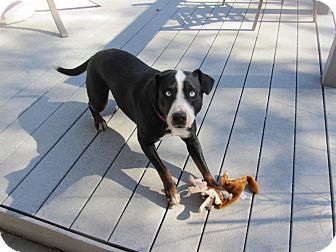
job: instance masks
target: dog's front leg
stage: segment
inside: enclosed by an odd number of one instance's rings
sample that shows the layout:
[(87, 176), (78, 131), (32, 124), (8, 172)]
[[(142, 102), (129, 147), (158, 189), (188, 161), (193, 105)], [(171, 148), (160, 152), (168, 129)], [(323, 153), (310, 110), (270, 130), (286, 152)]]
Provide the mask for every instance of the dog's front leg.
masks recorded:
[(196, 165), (200, 171), (204, 179), (207, 183), (207, 185), (208, 185), (216, 189), (217, 189), (221, 190), (224, 197), (225, 198), (229, 198), (230, 194), (221, 188), (216, 181), (214, 177), (210, 172), (206, 163), (205, 160), (201, 146), (198, 139), (196, 135), (196, 127), (194, 123), (191, 133), (191, 136), (188, 138), (182, 138), (185, 143), (186, 143), (188, 151)]
[(138, 140), (140, 144), (143, 151), (147, 157), (154, 166), (158, 172), (161, 179), (163, 183), (165, 193), (168, 198), (170, 204), (172, 205), (176, 205), (180, 203), (180, 196), (177, 189), (175, 182), (174, 182), (171, 174), (167, 167), (164, 164), (160, 158), (153, 143), (150, 143), (146, 141), (140, 137), (138, 137)]
[(213, 176), (210, 172), (204, 158), (202, 149), (198, 139), (196, 135), (193, 134), (190, 138), (182, 138), (185, 143), (186, 143), (188, 151), (196, 165), (200, 171), (204, 179), (207, 183), (208, 185), (213, 187), (216, 188), (220, 188), (220, 187)]

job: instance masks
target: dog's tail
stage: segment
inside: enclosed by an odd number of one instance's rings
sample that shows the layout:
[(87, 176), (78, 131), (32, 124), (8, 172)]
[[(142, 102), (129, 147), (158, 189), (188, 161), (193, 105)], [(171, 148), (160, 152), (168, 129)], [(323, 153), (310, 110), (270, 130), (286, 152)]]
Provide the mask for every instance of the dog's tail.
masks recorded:
[(71, 69), (63, 68), (64, 67), (55, 66), (55, 69), (59, 72), (69, 76), (76, 76), (81, 74), (87, 70), (87, 66), (89, 62), (90, 59), (88, 59), (88, 60), (79, 66), (75, 68)]

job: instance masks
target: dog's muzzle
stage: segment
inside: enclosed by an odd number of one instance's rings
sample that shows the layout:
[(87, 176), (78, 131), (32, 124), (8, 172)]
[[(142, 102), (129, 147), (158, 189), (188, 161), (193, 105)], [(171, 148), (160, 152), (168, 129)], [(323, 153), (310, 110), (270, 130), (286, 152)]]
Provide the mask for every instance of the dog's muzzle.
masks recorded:
[(173, 127), (178, 128), (184, 128), (186, 127), (187, 115), (185, 112), (181, 111), (182, 112), (177, 112), (172, 114), (172, 121)]

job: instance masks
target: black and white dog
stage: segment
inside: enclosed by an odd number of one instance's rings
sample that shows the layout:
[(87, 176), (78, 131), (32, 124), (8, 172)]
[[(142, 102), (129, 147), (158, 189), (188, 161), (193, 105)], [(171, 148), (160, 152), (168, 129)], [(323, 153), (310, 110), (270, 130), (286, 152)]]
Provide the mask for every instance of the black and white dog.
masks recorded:
[[(184, 141), (191, 156), (202, 174), (205, 181), (211, 186), (220, 189), (214, 178), (210, 173), (205, 161), (200, 144), (196, 135), (195, 115), (201, 110), (203, 94), (209, 94), (215, 81), (209, 76), (203, 73), (198, 69), (192, 72), (177, 70), (167, 70), (162, 72), (150, 67), (134, 56), (124, 51), (116, 49), (109, 49), (98, 52), (83, 64), (73, 69), (57, 68), (59, 72), (71, 76), (79, 75), (87, 70), (86, 84), (89, 101), (89, 107), (94, 119), (96, 129), (100, 131), (107, 127), (106, 123), (99, 113), (104, 109), (108, 101), (109, 89), (111, 91), (115, 100), (120, 108), (137, 126), (138, 140), (144, 153), (152, 163), (160, 175), (164, 187), (165, 193), (169, 200), (170, 204), (178, 204), (181, 200), (171, 174), (158, 155), (154, 144), (166, 135), (173, 135), (181, 137)], [(225, 191), (221, 197), (228, 198), (229, 194)]]

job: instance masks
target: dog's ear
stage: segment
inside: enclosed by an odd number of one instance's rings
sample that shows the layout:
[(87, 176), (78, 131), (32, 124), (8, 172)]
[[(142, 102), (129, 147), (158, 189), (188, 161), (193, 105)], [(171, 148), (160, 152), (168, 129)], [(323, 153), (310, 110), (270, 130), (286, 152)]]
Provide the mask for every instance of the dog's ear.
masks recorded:
[(160, 84), (163, 78), (174, 70), (166, 70), (155, 74), (154, 77), (154, 81), (156, 90), (158, 91), (159, 89)]
[(154, 79), (156, 87), (157, 86), (158, 86), (161, 80), (162, 76), (162, 74), (161, 73), (157, 73), (156, 75), (155, 73)]
[(214, 79), (208, 75), (204, 73), (199, 69), (197, 69), (193, 71), (193, 74), (197, 77), (200, 82), (202, 90), (205, 94), (209, 95), (213, 87), (214, 83)]
[(149, 92), (151, 100), (154, 102), (158, 99), (159, 90), (159, 86), (161, 81), (162, 75), (161, 77), (161, 73), (157, 73), (157, 75), (156, 73), (152, 79), (150, 86), (150, 94)]
[(164, 70), (166, 71), (159, 72), (154, 75), (153, 80), (153, 81), (156, 91), (159, 91), (160, 84), (164, 78), (173, 72), (175, 72), (175, 70)]
[(157, 94), (158, 94), (160, 86), (160, 84), (162, 81), (163, 77), (163, 73), (157, 73), (156, 75), (155, 73), (154, 80), (154, 86), (156, 93)]

